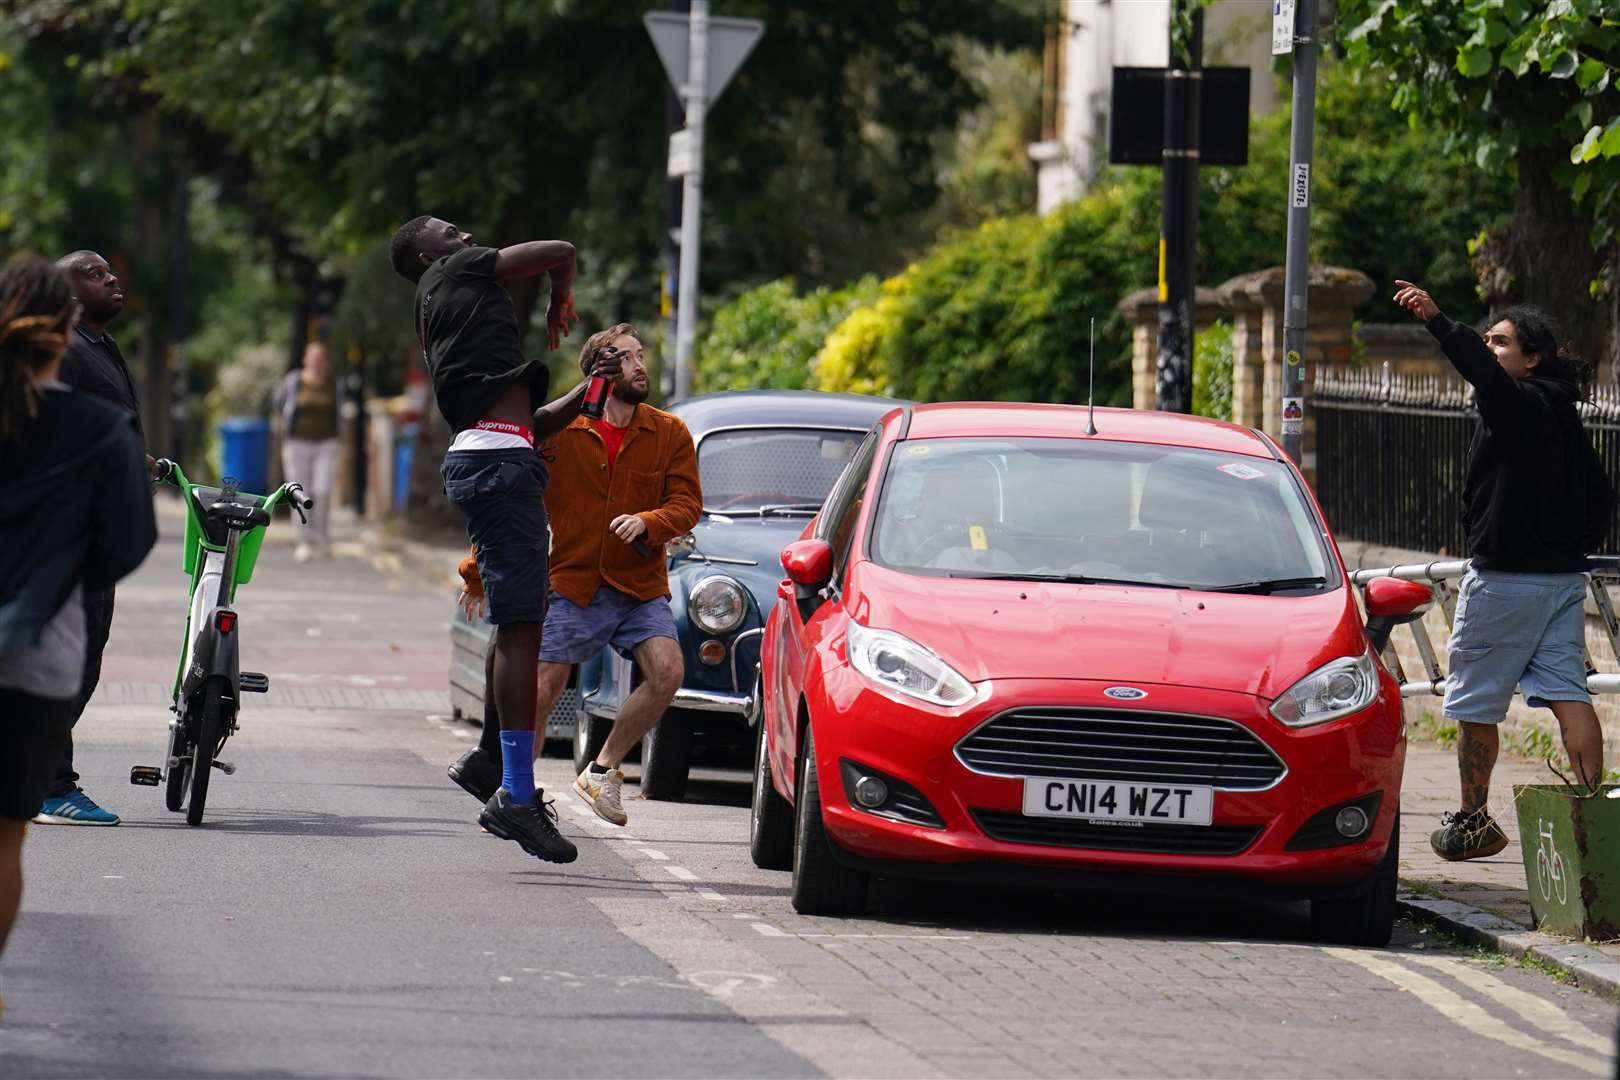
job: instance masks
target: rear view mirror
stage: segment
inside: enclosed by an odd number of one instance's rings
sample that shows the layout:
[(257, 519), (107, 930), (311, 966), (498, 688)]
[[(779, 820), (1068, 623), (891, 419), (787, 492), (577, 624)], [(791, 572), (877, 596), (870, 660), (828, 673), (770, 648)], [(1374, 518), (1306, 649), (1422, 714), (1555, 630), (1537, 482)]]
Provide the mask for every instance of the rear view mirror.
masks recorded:
[(782, 551), (781, 561), (788, 578), (797, 585), (812, 589), (818, 589), (831, 581), (833, 566), (833, 555), (831, 547), (826, 541), (818, 539), (797, 540)]

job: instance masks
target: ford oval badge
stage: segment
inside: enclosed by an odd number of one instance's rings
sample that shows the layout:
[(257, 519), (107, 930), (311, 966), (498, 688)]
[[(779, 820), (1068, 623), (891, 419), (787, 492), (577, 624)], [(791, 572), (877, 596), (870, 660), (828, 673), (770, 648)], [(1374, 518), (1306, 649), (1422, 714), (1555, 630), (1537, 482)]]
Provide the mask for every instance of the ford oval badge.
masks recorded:
[(1114, 686), (1105, 689), (1103, 693), (1108, 697), (1118, 700), (1139, 700), (1148, 696), (1147, 692), (1134, 687), (1124, 686)]

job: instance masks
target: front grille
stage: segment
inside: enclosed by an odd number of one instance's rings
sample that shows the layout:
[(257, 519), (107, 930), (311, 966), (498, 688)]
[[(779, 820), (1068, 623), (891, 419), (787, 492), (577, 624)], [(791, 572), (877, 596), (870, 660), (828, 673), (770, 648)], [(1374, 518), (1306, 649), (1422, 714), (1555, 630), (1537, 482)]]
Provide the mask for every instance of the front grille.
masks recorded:
[(1269, 787), (1286, 772), (1282, 763), (1260, 740), (1242, 726), (1228, 720), (1157, 713), (1053, 707), (1016, 710), (997, 716), (965, 737), (957, 746), (957, 756), (966, 766), (981, 773), (1019, 777), (1058, 777), (1143, 782), (1207, 785), (1228, 790), (1255, 790)]
[(1188, 855), (1235, 855), (1249, 848), (1261, 831), (1260, 826), (1242, 825), (1189, 826), (1185, 825), (1096, 825), (1083, 820), (1059, 818), (1030, 817), (1014, 812), (974, 809), (972, 813), (980, 828), (991, 838), (1002, 842), (1123, 852)]

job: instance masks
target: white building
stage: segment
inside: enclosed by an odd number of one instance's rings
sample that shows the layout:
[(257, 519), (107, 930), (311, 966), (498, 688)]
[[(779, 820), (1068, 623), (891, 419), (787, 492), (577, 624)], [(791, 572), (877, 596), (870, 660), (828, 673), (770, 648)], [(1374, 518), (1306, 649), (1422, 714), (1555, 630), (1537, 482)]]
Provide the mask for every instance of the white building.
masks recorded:
[[(1042, 116), (1043, 140), (1028, 147), (1037, 169), (1039, 211), (1043, 213), (1080, 195), (1107, 160), (1112, 71), (1115, 66), (1164, 67), (1168, 61), (1171, 0), (1058, 0), (1047, 38)], [(1271, 0), (1218, 0), (1205, 10), (1203, 65), (1250, 67), (1250, 111), (1268, 112), (1278, 104), (1270, 50)]]

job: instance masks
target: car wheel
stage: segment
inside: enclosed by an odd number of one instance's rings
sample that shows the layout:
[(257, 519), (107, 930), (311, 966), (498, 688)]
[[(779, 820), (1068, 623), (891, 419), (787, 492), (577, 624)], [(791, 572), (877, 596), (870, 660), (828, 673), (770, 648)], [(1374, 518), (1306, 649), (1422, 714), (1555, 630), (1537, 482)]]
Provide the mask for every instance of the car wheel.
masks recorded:
[(1312, 934), (1319, 940), (1336, 944), (1373, 947), (1384, 947), (1390, 942), (1395, 919), (1398, 872), (1400, 819), (1397, 813), (1386, 854), (1360, 894), (1349, 898), (1311, 901)]
[(690, 762), (691, 732), (689, 718), (674, 710), (667, 710), (655, 726), (643, 737), (641, 757), (641, 794), (650, 800), (679, 801), (685, 797)]
[(581, 710), (576, 713), (575, 733), (573, 743), (573, 766), (576, 775), (583, 771), (599, 754), (611, 729), (611, 723), (606, 719), (593, 716)]
[(866, 873), (845, 867), (836, 860), (823, 822), (812, 733), (807, 726), (800, 754), (792, 863), (791, 903), (797, 912), (804, 915), (848, 916), (861, 915), (865, 909), (869, 877)]
[(756, 867), (772, 870), (786, 870), (792, 868), (794, 836), (793, 808), (773, 787), (768, 751), (768, 740), (764, 720), (761, 716), (756, 723), (756, 743), (750, 823), (750, 854)]

